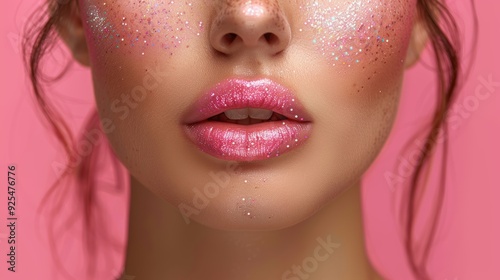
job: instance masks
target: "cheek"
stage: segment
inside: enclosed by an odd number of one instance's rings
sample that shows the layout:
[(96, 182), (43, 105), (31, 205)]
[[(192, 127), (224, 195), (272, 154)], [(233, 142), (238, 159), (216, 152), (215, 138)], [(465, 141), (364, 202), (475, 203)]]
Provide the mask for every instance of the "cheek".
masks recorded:
[(300, 26), (301, 38), (308, 41), (312, 55), (300, 66), (306, 69), (311, 69), (303, 88), (303, 92), (314, 92), (315, 96), (309, 100), (312, 107), (323, 113), (317, 116), (316, 131), (322, 134), (320, 138), (312, 135), (311, 140), (317, 141), (316, 147), (323, 147), (322, 155), (325, 159), (322, 165), (331, 167), (331, 178), (359, 178), (380, 151), (390, 132), (396, 114), (404, 68), (404, 61), (411, 33), (415, 10), (415, 0), (388, 1), (384, 0), (318, 0), (305, 2), (301, 5), (303, 21)]
[(200, 34), (203, 29), (203, 22), (194, 20), (193, 15), (194, 4), (182, 1), (171, 1), (161, 2), (153, 0), (132, 0), (128, 1), (114, 0), (101, 1), (90, 0), (88, 1), (80, 1), (80, 8), (87, 33), (88, 43), (92, 55), (97, 56), (117, 52), (137, 56), (147, 55), (149, 49), (162, 50), (168, 55), (173, 55), (176, 50), (182, 47), (186, 47), (186, 41), (190, 38)]
[(415, 7), (415, 0), (358, 0), (354, 1), (338, 0), (325, 0), (321, 1), (310, 1), (300, 6), (305, 13), (304, 28), (299, 29), (310, 34), (311, 42), (315, 47), (328, 61), (333, 66), (343, 65), (349, 67), (361, 64), (368, 64), (380, 61), (396, 53), (400, 54), (400, 60), (404, 58), (405, 51), (400, 51), (406, 49), (410, 35)]

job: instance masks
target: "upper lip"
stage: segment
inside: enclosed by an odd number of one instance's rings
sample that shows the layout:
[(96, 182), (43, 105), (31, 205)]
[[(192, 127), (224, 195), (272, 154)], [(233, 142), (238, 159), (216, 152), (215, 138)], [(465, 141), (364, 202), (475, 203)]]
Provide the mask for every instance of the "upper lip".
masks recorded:
[(245, 108), (257, 108), (270, 110), (282, 115), (291, 120), (302, 122), (310, 122), (311, 118), (309, 114), (295, 95), (292, 90), (279, 83), (267, 78), (252, 80), (237, 78), (231, 78), (221, 82), (202, 94), (200, 98), (189, 109), (184, 119), (187, 124), (191, 124), (203, 121), (222, 113), (227, 110)]

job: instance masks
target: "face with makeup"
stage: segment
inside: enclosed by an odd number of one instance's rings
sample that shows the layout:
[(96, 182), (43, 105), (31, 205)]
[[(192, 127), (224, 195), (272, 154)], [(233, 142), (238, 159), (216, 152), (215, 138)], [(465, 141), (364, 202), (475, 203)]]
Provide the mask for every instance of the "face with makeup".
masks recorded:
[(116, 154), (137, 181), (152, 192), (179, 209), (184, 217), (215, 228), (234, 229), (275, 229), (287, 227), (304, 220), (345, 190), (357, 182), (379, 152), (389, 133), (396, 113), (404, 69), (417, 58), (411, 47), (416, 15), (416, 0), (302, 0), (298, 1), (248, 0), (179, 1), (133, 0), (79, 0), (79, 10), (86, 47), (72, 47), (75, 57), (91, 67), (97, 105), (103, 128)]

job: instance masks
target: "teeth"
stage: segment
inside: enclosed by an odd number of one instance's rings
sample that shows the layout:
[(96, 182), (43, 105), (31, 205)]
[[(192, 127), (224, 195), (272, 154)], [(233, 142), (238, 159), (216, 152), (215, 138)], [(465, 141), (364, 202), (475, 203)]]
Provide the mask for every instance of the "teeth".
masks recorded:
[(268, 110), (264, 109), (258, 109), (250, 108), (249, 110), (249, 114), (251, 118), (256, 119), (262, 120), (266, 120), (270, 119), (273, 114), (273, 111)]
[(225, 111), (224, 113), (228, 119), (235, 120), (240, 120), (247, 119), (249, 114), (248, 111), (249, 111), (248, 108), (244, 108), (240, 109), (236, 109)]
[(225, 116), (229, 119), (234, 120), (241, 120), (249, 118), (262, 120), (266, 120), (270, 119), (273, 114), (273, 111), (264, 109), (250, 108), (241, 108), (243, 109), (238, 109), (228, 110), (224, 112)]

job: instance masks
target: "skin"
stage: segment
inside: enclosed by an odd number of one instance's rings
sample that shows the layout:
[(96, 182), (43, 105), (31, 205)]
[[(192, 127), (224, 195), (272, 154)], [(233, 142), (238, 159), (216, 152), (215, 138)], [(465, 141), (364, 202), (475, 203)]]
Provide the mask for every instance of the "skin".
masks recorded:
[[(293, 1), (194, 1), (190, 6), (184, 2), (155, 6), (153, 1), (140, 4), (136, 2), (81, 0), (58, 30), (77, 61), (91, 68), (97, 107), (106, 134), (116, 154), (131, 174), (131, 198), (129, 232), (125, 273), (141, 279), (282, 279), (282, 274), (312, 255), (320, 237), (330, 236), (339, 247), (307, 275), (308, 279), (384, 279), (371, 263), (365, 249), (360, 178), (378, 154), (389, 134), (396, 114), (404, 70), (415, 62), (426, 41), (425, 33), (416, 17), (416, 0), (359, 2), (343, 0)], [(304, 145), (294, 151), (259, 162), (226, 162), (203, 153), (187, 140), (182, 130), (184, 114), (205, 90), (227, 77), (240, 77), (249, 79), (270, 78), (292, 89), (312, 117), (313, 133)], [(201, 209), (194, 207), (195, 189), (201, 190), (216, 178), (227, 178), (227, 185)], [(285, 279), (307, 279), (296, 270)], [(236, 34), (233, 41), (226, 40), (229, 33)], [(140, 85), (147, 91), (137, 91)]]

